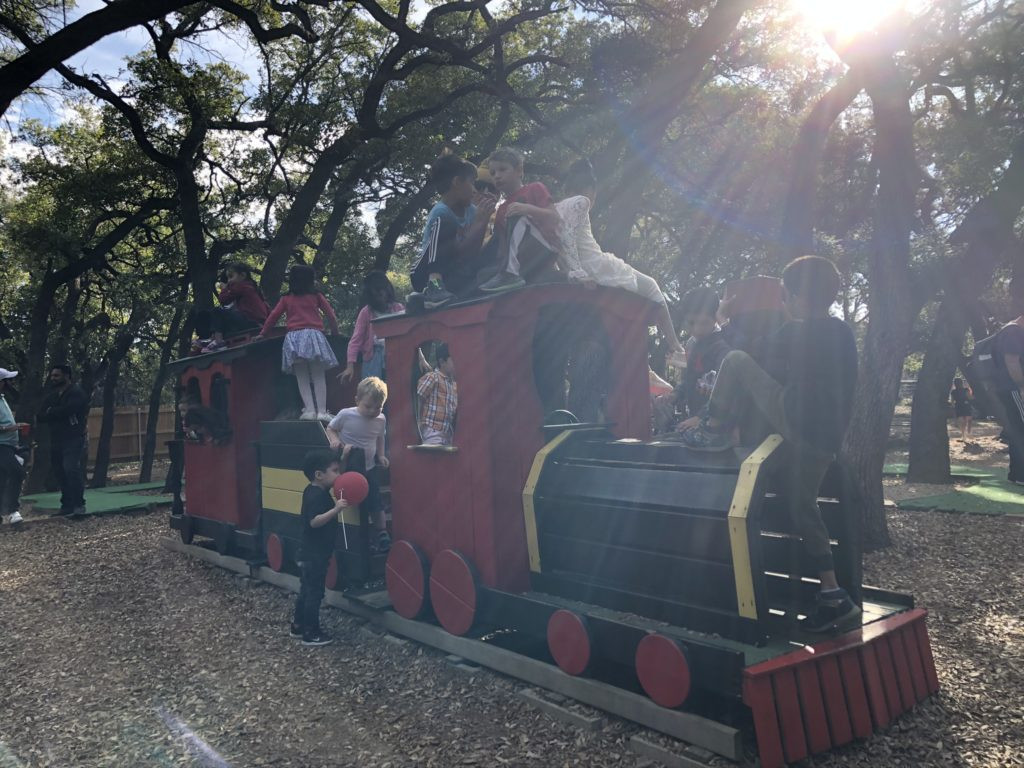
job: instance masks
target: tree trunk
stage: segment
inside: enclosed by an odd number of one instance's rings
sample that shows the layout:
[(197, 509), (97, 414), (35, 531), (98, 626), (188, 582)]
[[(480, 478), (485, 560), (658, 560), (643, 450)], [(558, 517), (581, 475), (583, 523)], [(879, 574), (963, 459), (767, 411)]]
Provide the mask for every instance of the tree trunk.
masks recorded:
[(951, 483), (947, 413), (947, 407), (952, 379), (962, 360), (962, 345), (969, 321), (956, 298), (947, 296), (940, 304), (918, 377), (912, 402), (909, 467), (907, 477), (908, 482), (938, 483)]
[(793, 146), (789, 182), (780, 233), (780, 253), (782, 263), (787, 263), (798, 256), (814, 252), (814, 230), (819, 168), (831, 127), (840, 114), (851, 104), (863, 87), (863, 80), (857, 70), (851, 69), (816, 103), (802, 123)]
[(149, 396), (143, 453), (138, 481), (142, 483), (150, 483), (156, 447), (157, 429), (162, 401), (162, 393), (168, 377), (167, 368), (177, 342), (184, 313), (184, 294), (179, 299), (165, 341), (161, 344), (160, 361)]
[(199, 193), (193, 170), (183, 164), (174, 169), (186, 255), (188, 274), (193, 289), (193, 305), (196, 310), (212, 310), (214, 306), (214, 294), (216, 286), (217, 264), (212, 263), (207, 252)]
[(882, 475), (893, 414), (897, 400), (903, 365), (920, 305), (908, 298), (913, 296), (910, 266), (910, 234), (914, 225), (916, 190), (920, 177), (913, 140), (913, 120), (909, 105), (906, 79), (890, 56), (866, 66), (865, 83), (872, 101), (875, 133), (874, 155), (878, 159), (879, 171), (872, 246), (869, 261), (868, 327), (857, 385), (853, 415), (843, 451), (854, 472), (864, 504), (864, 545), (869, 550), (886, 546), (890, 542), (884, 510)]
[[(946, 420), (946, 405), (950, 383), (961, 360), (964, 335), (971, 322), (975, 302), (991, 283), (998, 264), (1015, 249), (1014, 224), (1024, 203), (1024, 138), (1014, 143), (1010, 162), (996, 189), (973, 206), (949, 239), (952, 244), (967, 246), (962, 256), (941, 271), (944, 299), (939, 308), (919, 376), (912, 407), (909, 480), (916, 482), (951, 483)], [(979, 397), (985, 394), (978, 388)]]
[(386, 271), (389, 267), (397, 241), (417, 212), (427, 206), (433, 194), (432, 185), (427, 184), (422, 187), (414, 194), (407, 198), (402, 207), (397, 213), (386, 229), (375, 252), (373, 269)]
[(101, 427), (93, 469), (93, 475), (89, 487), (94, 488), (101, 488), (106, 486), (110, 460), (110, 444), (113, 432), (116, 403), (116, 390), (120, 375), (122, 362), (130, 350), (135, 339), (136, 327), (141, 315), (141, 303), (137, 302), (128, 320), (118, 333), (114, 343), (107, 356), (107, 361), (102, 390), (102, 416)]
[(719, 0), (709, 12), (704, 22), (676, 55), (655, 73), (645, 91), (622, 117), (626, 124), (623, 129), (629, 139), (629, 146), (618, 183), (610, 193), (604, 247), (621, 258), (628, 258), (632, 229), (643, 208), (643, 192), (649, 180), (667, 129), (679, 113), (701, 77), (709, 60), (732, 35), (745, 12), (755, 4), (752, 0)]

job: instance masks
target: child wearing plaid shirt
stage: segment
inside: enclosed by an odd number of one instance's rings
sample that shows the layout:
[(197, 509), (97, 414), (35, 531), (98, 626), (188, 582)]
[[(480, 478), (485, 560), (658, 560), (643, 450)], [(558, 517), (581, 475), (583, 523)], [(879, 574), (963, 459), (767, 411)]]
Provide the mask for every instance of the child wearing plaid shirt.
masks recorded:
[(419, 398), (419, 425), (422, 444), (448, 446), (452, 444), (458, 397), (454, 363), (450, 355), (447, 344), (441, 344), (437, 347), (436, 354), (438, 368), (421, 377), (417, 386), (417, 394)]

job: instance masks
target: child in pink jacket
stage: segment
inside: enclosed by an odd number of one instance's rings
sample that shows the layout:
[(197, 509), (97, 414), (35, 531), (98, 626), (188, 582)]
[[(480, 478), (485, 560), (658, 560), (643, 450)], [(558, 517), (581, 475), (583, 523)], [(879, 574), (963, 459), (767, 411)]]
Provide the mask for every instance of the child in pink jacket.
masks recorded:
[(396, 300), (395, 289), (383, 271), (372, 271), (364, 278), (360, 309), (347, 350), (347, 367), (338, 377), (343, 384), (354, 376), (356, 362), (362, 357), (362, 366), (361, 379), (373, 376), (386, 380), (385, 373), (384, 340), (376, 337), (372, 328), (372, 320), (382, 315), (404, 312), (404, 306)]

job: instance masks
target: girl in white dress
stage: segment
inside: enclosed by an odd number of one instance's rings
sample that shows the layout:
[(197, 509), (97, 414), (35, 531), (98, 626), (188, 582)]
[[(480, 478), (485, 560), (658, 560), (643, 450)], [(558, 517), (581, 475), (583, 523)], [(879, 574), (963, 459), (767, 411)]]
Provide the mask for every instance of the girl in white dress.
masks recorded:
[(554, 205), (562, 221), (560, 267), (567, 272), (569, 280), (593, 286), (619, 287), (641, 295), (657, 305), (656, 325), (664, 337), (669, 351), (668, 362), (679, 369), (685, 365), (685, 353), (675, 329), (666, 300), (657, 282), (649, 276), (638, 271), (613, 254), (603, 252), (592, 233), (590, 211), (597, 187), (597, 181), (591, 164), (586, 159), (576, 161), (570, 168), (565, 180), (565, 188), (568, 196)]

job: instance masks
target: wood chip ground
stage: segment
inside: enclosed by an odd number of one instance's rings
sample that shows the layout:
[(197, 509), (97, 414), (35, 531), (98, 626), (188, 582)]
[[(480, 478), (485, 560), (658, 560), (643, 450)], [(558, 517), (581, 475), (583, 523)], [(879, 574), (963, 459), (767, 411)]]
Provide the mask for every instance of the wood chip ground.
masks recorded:
[[(419, 766), (635, 766), (652, 762), (630, 751), (629, 738), (638, 734), (670, 746), (674, 743), (611, 717), (604, 730), (588, 733), (552, 720), (516, 696), (523, 685), (483, 670), (473, 675), (454, 670), (441, 654), (414, 644), (398, 645), (359, 631), (363, 623), (336, 610), (324, 610), (324, 625), (339, 642), (326, 648), (306, 649), (286, 635), (293, 597), (273, 588), (162, 549), (157, 541), (168, 534), (165, 511), (134, 517), (105, 517), (0, 531), (0, 766), (357, 766), (364, 768)], [(893, 549), (866, 557), (867, 581), (912, 592), (931, 613), (930, 624), (943, 692), (881, 735), (810, 762), (815, 766), (1024, 766), (1024, 565), (1024, 520), (899, 512), (892, 517)]]

